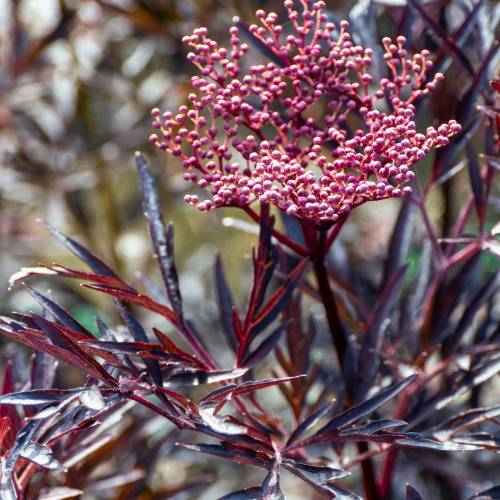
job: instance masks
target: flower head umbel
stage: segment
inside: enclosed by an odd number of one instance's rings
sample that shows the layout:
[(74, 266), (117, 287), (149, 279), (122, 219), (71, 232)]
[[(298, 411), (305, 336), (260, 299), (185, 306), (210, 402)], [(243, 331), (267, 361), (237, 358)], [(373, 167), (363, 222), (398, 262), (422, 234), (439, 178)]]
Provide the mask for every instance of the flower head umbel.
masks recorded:
[[(205, 28), (199, 28), (183, 40), (194, 50), (187, 56), (198, 68), (201, 75), (192, 77), (194, 92), (189, 95), (190, 106), (181, 106), (176, 114), (153, 109), (154, 126), (160, 132), (150, 136), (150, 141), (181, 160), (185, 170), (184, 179), (210, 191), (210, 199), (200, 200), (197, 195), (186, 195), (185, 200), (204, 211), (223, 206), (246, 206), (257, 200), (274, 205), (291, 215), (315, 225), (333, 221), (363, 202), (410, 194), (411, 188), (405, 185), (415, 174), (410, 168), (434, 148), (446, 145), (450, 137), (460, 131), (460, 125), (453, 120), (436, 128), (430, 126), (424, 134), (416, 131), (414, 102), (434, 89), (443, 76), (438, 73), (428, 80), (432, 64), (427, 50), (409, 57), (404, 47), (405, 37), (383, 38), (388, 75), (375, 86), (370, 71), (372, 51), (352, 43), (346, 20), (337, 27), (327, 19), (324, 1), (301, 0), (302, 10), (296, 11), (293, 0), (284, 0), (289, 22), (286, 29), (277, 22), (278, 14), (256, 11), (261, 25), (246, 26), (237, 19), (230, 31), (231, 49), (225, 49), (209, 38)], [(268, 62), (246, 67), (241, 59), (250, 47), (240, 39), (240, 31), (245, 31), (268, 57)], [(320, 119), (318, 110), (324, 110)]]

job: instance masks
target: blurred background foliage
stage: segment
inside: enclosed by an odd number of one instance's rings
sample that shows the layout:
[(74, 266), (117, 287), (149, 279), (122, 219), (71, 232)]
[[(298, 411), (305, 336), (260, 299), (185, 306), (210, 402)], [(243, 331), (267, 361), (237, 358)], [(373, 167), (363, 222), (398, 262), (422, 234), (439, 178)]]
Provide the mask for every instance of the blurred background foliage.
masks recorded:
[[(153, 263), (143, 216), (138, 181), (132, 160), (134, 150), (147, 153), (159, 182), (165, 218), (175, 222), (177, 257), (187, 312), (212, 334), (214, 343), (223, 342), (213, 302), (213, 265), (217, 252), (222, 253), (230, 284), (241, 302), (250, 278), (249, 258), (255, 238), (251, 221), (235, 210), (224, 210), (202, 215), (181, 200), (186, 187), (176, 161), (156, 152), (146, 141), (151, 131), (149, 112), (151, 108), (174, 109), (188, 97), (192, 69), (180, 38), (198, 26), (206, 26), (214, 39), (224, 41), (233, 15), (252, 21), (257, 8), (280, 11), (281, 0), (0, 0), (0, 314), (33, 309), (32, 299), (21, 289), (8, 291), (8, 277), (22, 266), (54, 262), (77, 266), (68, 253), (53, 240), (36, 220), (42, 218), (76, 238), (103, 257), (130, 282), (148, 275)], [(411, 49), (429, 48), (442, 58), (442, 48), (421, 18), (411, 16), (406, 0), (327, 1), (333, 19), (350, 18), (356, 40), (379, 51), (380, 38), (397, 34), (403, 23), (411, 23)], [(389, 237), (398, 211), (394, 200), (364, 206), (353, 214), (336, 247), (336, 260), (349, 259), (362, 286), (369, 287), (379, 280)], [(460, 61), (452, 58), (446, 62), (446, 79), (419, 115), (423, 124), (457, 118), (456, 104), (469, 85), (469, 78)], [(430, 196), (428, 209), (444, 234), (469, 193), (468, 175), (465, 168), (444, 185), (448, 195), (438, 190)], [(96, 310), (113, 315), (111, 306), (101, 296), (69, 282), (57, 282), (59, 300), (88, 327), (94, 330)], [(483, 28), (474, 32), (463, 50), (477, 67), (484, 47), (491, 46), (499, 13), (492, 2), (484, 2), (476, 23)], [(450, 32), (462, 22), (465, 7), (470, 8), (470, 1), (431, 1), (424, 4), (430, 15)], [(167, 460), (152, 479), (161, 482), (173, 475), (181, 482), (184, 472), (181, 452), (175, 460)], [(492, 198), (498, 210), (487, 219), (490, 227), (499, 216), (498, 185)], [(425, 178), (432, 164), (432, 157), (419, 166), (419, 175)], [(485, 272), (499, 264), (492, 254), (484, 259)], [(416, 274), (420, 255), (418, 251), (411, 253), (411, 268)], [(233, 469), (232, 464), (220, 464), (221, 477)], [(62, 383), (70, 385), (73, 374), (70, 369)], [(482, 147), (481, 132), (477, 133), (478, 150)], [(14, 370), (22, 370), (23, 363), (14, 363)], [(228, 485), (220, 484), (220, 491), (229, 491)], [(12, 350), (1, 340), (4, 351)], [(419, 225), (413, 237), (419, 240)]]

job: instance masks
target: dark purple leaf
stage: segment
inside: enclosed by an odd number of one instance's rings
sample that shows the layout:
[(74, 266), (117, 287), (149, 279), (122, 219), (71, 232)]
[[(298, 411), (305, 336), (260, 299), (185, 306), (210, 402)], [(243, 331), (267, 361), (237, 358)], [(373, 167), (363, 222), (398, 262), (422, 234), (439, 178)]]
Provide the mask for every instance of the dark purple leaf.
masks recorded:
[(238, 343), (233, 323), (233, 318), (234, 304), (230, 290), (226, 280), (220, 255), (218, 255), (216, 259), (215, 268), (215, 277), (217, 294), (220, 313), (220, 317), (223, 329), (227, 339), (234, 352), (237, 352)]
[(479, 492), (468, 499), (470, 500), (500, 500), (500, 485), (496, 485), (498, 486), (495, 486)]
[(48, 447), (32, 441), (22, 448), (20, 452), (20, 456), (45, 469), (57, 471), (62, 471), (66, 470), (64, 466), (53, 457), (51, 449)]
[(295, 289), (299, 283), (303, 273), (308, 264), (308, 260), (304, 259), (294, 268), (286, 278), (284, 283), (280, 286), (267, 302), (265, 306), (262, 308), (252, 324), (251, 334), (251, 338), (253, 338), (271, 324), (283, 310), (290, 299)]
[(465, 160), (461, 160), (463, 161), (460, 161), (454, 166), (450, 168), (434, 181), (434, 185), (438, 186), (444, 183), (453, 177), (457, 174), (467, 165), (467, 161)]
[(17, 341), (35, 349), (40, 350), (64, 362), (76, 367), (84, 372), (91, 373), (92, 375), (101, 378), (99, 372), (95, 371), (94, 367), (90, 366), (76, 355), (66, 350), (56, 346), (46, 341), (39, 331), (31, 329), (25, 329), (20, 332), (8, 327), (2, 327), (0, 324), (0, 332), (5, 335)]
[(427, 400), (423, 406), (412, 418), (408, 418), (411, 429), (437, 411), (444, 408), (454, 401), (463, 396), (471, 389), (487, 381), (500, 373), (500, 358), (496, 357), (485, 362), (478, 367), (466, 373), (463, 379), (455, 386), (451, 385), (446, 391), (438, 393), (436, 396)]
[(438, 451), (471, 451), (480, 449), (479, 447), (472, 445), (466, 445), (460, 444), (450, 441), (442, 442), (422, 437), (421, 435), (413, 433), (407, 433), (405, 438), (396, 440), (396, 443), (402, 446), (414, 448), (423, 448)]
[(258, 499), (263, 500), (285, 500), (285, 498), (279, 487), (279, 476), (277, 467), (274, 467), (267, 475), (261, 487), (253, 487), (242, 490), (223, 496), (218, 500), (254, 500)]
[(290, 436), (287, 442), (287, 447), (293, 443), (301, 436), (306, 432), (317, 424), (323, 416), (333, 408), (334, 403), (335, 402), (331, 401), (314, 412), (299, 425), (293, 432)]
[(73, 398), (81, 392), (81, 389), (71, 389), (67, 390), (59, 389), (43, 389), (39, 390), (16, 392), (0, 396), (0, 404), (29, 405), (36, 405), (54, 403), (63, 401), (69, 398)]
[(312, 465), (295, 461), (293, 460), (285, 459), (283, 462), (283, 466), (290, 470), (294, 469), (300, 472), (302, 475), (307, 477), (317, 484), (324, 484), (332, 480), (336, 480), (350, 475), (350, 471), (324, 466)]
[(39, 421), (31, 420), (17, 433), (16, 440), (9, 453), (6, 459), (2, 464), (3, 471), (2, 472), (2, 476), (11, 475), (23, 449), (25, 449), (32, 441), (41, 424)]
[(261, 207), (259, 233), (259, 242), (256, 255), (253, 255), (254, 273), (254, 280), (252, 288), (252, 295), (253, 307), (255, 311), (259, 310), (264, 300), (267, 288), (274, 273), (278, 260), (278, 255), (272, 243), (272, 233), (274, 226), (274, 217), (269, 215), (269, 206), (263, 204)]
[(248, 370), (244, 368), (238, 368), (233, 370), (205, 371), (199, 371), (187, 372), (173, 375), (164, 383), (165, 387), (191, 386), (195, 385), (210, 384), (241, 377)]
[(265, 339), (251, 352), (248, 352), (243, 359), (242, 364), (243, 366), (250, 367), (256, 366), (263, 359), (275, 348), (281, 338), (282, 334), (288, 328), (288, 322), (280, 325)]
[(41, 351), (37, 351), (32, 355), (31, 368), (31, 377), (30, 375), (32, 389), (47, 389), (53, 386), (54, 381), (58, 364), (56, 360)]
[(409, 250), (414, 231), (415, 217), (415, 206), (408, 197), (402, 204), (398, 217), (394, 226), (390, 241), (384, 268), (384, 275), (382, 288), (387, 285), (392, 276), (400, 271), (402, 267), (406, 264)]
[(82, 392), (79, 397), (81, 403), (88, 408), (92, 410), (100, 411), (105, 409), (106, 405), (105, 401), (101, 393), (96, 385), (92, 385)]
[(179, 356), (172, 355), (164, 352), (161, 345), (157, 343), (116, 341), (79, 341), (84, 346), (91, 347), (95, 349), (99, 354), (103, 351), (107, 352), (111, 352), (119, 354), (133, 354), (143, 358), (145, 353), (152, 353), (159, 357), (157, 358), (173, 359), (181, 361), (184, 359)]
[(373, 315), (366, 333), (359, 353), (358, 370), (359, 384), (356, 394), (356, 401), (362, 401), (366, 393), (371, 385), (380, 364), (381, 352), (385, 334), (390, 322), (391, 311), (399, 296), (403, 284), (403, 280), (408, 266), (403, 266), (401, 269), (391, 272), (389, 279), (384, 285), (383, 289), (379, 291), (379, 298), (375, 307)]
[(263, 491), (261, 487), (251, 487), (246, 489), (235, 492), (222, 496), (217, 500), (261, 500), (265, 498)]
[(406, 488), (406, 500), (423, 500), (423, 498), (420, 494), (414, 487), (407, 483)]
[(274, 500), (285, 500), (285, 498), (279, 487), (279, 470), (277, 465), (275, 464), (273, 468), (269, 472), (264, 481), (262, 487), (265, 499)]
[(62, 332), (62, 327), (46, 320), (41, 316), (33, 314), (32, 316), (51, 340), (55, 346), (65, 350), (73, 355), (73, 358), (77, 358), (93, 371), (98, 374), (98, 377), (110, 382), (114, 383), (114, 379), (91, 355), (86, 352), (76, 343)]
[(196, 423), (195, 426), (196, 431), (218, 439), (223, 442), (227, 442), (249, 450), (253, 453), (259, 451), (266, 455), (273, 454), (273, 449), (271, 444), (253, 436), (251, 428), (238, 422), (233, 422), (230, 417), (220, 417), (216, 415), (212, 415), (208, 410), (201, 410), (200, 416), (203, 423)]
[(341, 414), (335, 417), (317, 432), (316, 435), (319, 435), (334, 429), (341, 429), (354, 422), (372, 413), (378, 408), (395, 397), (400, 392), (412, 382), (416, 377), (414, 374), (382, 391), (378, 394), (370, 399), (347, 410)]
[[(125, 305), (118, 303), (116, 305), (130, 332), (135, 341), (140, 342), (149, 343), (148, 338), (142, 326), (130, 312)], [(155, 384), (161, 386), (163, 385), (163, 376), (158, 361), (151, 359), (145, 359), (144, 362), (151, 377)]]
[(352, 435), (361, 436), (370, 436), (380, 431), (381, 430), (385, 430), (389, 428), (400, 427), (406, 426), (407, 422), (399, 420), (387, 419), (381, 419), (361, 426), (350, 428), (345, 429), (340, 432), (340, 436), (348, 436)]
[(459, 322), (455, 330), (446, 341), (445, 346), (445, 351), (449, 353), (456, 349), (459, 341), (465, 333), (482, 307), (484, 306), (487, 301), (498, 288), (499, 286), (499, 277), (500, 273), (496, 272), (486, 282), (469, 303), (462, 314)]
[(183, 315), (182, 304), (182, 299), (179, 287), (178, 276), (174, 260), (173, 239), (173, 226), (171, 223), (166, 230), (159, 200), (154, 181), (149, 170), (146, 160), (141, 153), (135, 152), (135, 159), (141, 183), (143, 195), (143, 206), (145, 215), (149, 228), (155, 257), (158, 262), (171, 305), (178, 318), (182, 319)]
[(244, 463), (266, 468), (268, 467), (268, 463), (257, 455), (256, 453), (250, 450), (246, 449), (231, 447), (233, 448), (227, 448), (220, 445), (202, 444), (204, 443), (196, 444), (178, 442), (176, 446), (181, 446), (188, 449), (216, 456), (237, 462)]
[(56, 318), (63, 324), (69, 328), (89, 338), (93, 338), (93, 335), (84, 327), (70, 315), (70, 314), (57, 304), (46, 296), (26, 285), (25, 287), (35, 300), (46, 310)]
[(132, 303), (161, 315), (167, 319), (175, 325), (177, 320), (174, 312), (168, 307), (155, 301), (149, 297), (138, 293), (134, 290), (118, 288), (112, 286), (97, 284), (89, 284), (85, 287), (105, 293), (120, 301), (128, 302)]
[(482, 182), (480, 167), (475, 149), (470, 139), (466, 144), (466, 150), (468, 162), (468, 170), (470, 183), (474, 197), (476, 210), (482, 225), (484, 216), (485, 190), (483, 180)]
[(75, 354), (75, 350), (73, 348), (70, 341), (57, 329), (54, 323), (45, 319), (44, 317), (37, 314), (32, 314), (32, 318), (37, 324), (39, 330), (43, 331), (55, 346), (59, 347)]
[(71, 498), (80, 497), (84, 492), (78, 489), (66, 487), (55, 487), (48, 489), (42, 489), (39, 495), (38, 500), (63, 500)]
[(90, 252), (80, 244), (71, 238), (65, 235), (46, 221), (41, 221), (44, 226), (65, 246), (76, 256), (86, 264), (87, 264), (92, 271), (97, 274), (115, 279), (121, 282), (121, 280), (107, 264)]
[(288, 236), (291, 240), (296, 242), (305, 248), (305, 243), (304, 238), (301, 227), (299, 221), (295, 218), (289, 215), (284, 211), (280, 211), (280, 216)]
[(334, 498), (338, 498), (348, 500), (361, 500), (360, 497), (329, 482), (349, 475), (350, 472), (323, 466), (310, 465), (287, 459), (283, 461), (283, 467), (309, 484), (318, 491), (329, 496), (333, 494)]
[(302, 376), (295, 376), (291, 377), (288, 377), (255, 381), (248, 381), (238, 385), (234, 384), (216, 390), (208, 394), (199, 401), (201, 405), (215, 402), (219, 402), (225, 399), (228, 400), (254, 391), (281, 384), (300, 378)]

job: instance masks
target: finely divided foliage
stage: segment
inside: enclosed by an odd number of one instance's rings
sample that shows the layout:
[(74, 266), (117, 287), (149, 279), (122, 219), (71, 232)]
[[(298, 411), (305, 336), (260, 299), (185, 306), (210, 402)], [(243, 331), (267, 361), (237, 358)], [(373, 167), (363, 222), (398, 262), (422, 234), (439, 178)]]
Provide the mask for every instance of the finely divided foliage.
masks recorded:
[[(386, 499), (401, 491), (396, 466), (411, 457), (433, 457), (436, 452), (499, 452), (499, 404), (482, 404), (482, 387), (500, 372), (500, 333), (494, 299), (499, 287), (497, 272), (484, 273), (480, 268), (483, 253), (498, 254), (498, 226), (489, 229), (488, 216), (498, 164), (500, 121), (494, 97), (499, 84), (484, 85), (499, 44), (481, 48), (484, 62), (476, 69), (462, 48), (482, 2), (475, 4), (452, 34), (444, 32), (419, 3), (412, 0), (404, 10), (398, 32), (417, 14), (442, 46), (435, 56), (426, 50), (409, 56), (404, 35), (382, 40), (387, 76), (375, 82), (371, 74), (374, 52), (353, 42), (347, 22), (331, 23), (324, 2), (284, 0), (281, 14), (257, 12), (258, 27), (237, 19), (230, 31), (231, 49), (220, 48), (203, 27), (184, 39), (194, 50), (188, 56), (202, 74), (193, 78), (194, 92), (176, 114), (154, 110), (154, 144), (182, 161), (186, 179), (211, 193), (203, 202), (193, 193), (185, 199), (203, 211), (224, 206), (241, 207), (258, 225), (258, 241), (252, 253), (252, 279), (244, 308), (235, 303), (220, 256), (214, 264), (214, 279), (221, 327), (232, 355), (232, 364), (221, 366), (207, 334), (200, 334), (184, 307), (175, 259), (173, 226), (165, 224), (153, 177), (142, 153), (135, 156), (152, 247), (165, 292), (146, 293), (120, 276), (84, 246), (45, 223), (51, 234), (90, 269), (85, 271), (55, 264), (24, 268), (11, 278), (12, 286), (37, 276), (75, 280), (111, 299), (125, 328), (112, 328), (97, 318), (97, 335), (76, 320), (52, 295), (24, 286), (44, 312), (0, 317), (0, 333), (35, 350), (29, 375), (21, 391), (16, 390), (10, 363), (4, 369), (0, 400), (0, 498), (28, 498), (44, 486), (47, 498), (68, 498), (101, 488), (119, 488), (118, 498), (139, 497), (159, 455), (176, 446), (263, 469), (263, 484), (225, 495), (225, 499), (284, 499), (279, 476), (290, 472), (325, 498)], [(364, 202), (404, 196), (391, 238), (379, 284), (362, 287), (347, 263), (340, 269), (332, 258), (332, 248), (352, 209)], [(144, 411), (171, 425), (172, 432), (161, 438), (142, 469), (123, 468), (95, 483), (85, 481), (94, 457), (136, 446), (149, 430), (128, 428), (122, 417), (132, 411)], [(416, 118), (422, 103), (436, 87), (453, 58), (468, 69), (470, 84), (453, 113), (461, 118), (417, 132)], [(469, 165), (470, 195), (455, 219), (437, 229), (425, 206), (430, 193), (443, 187), (459, 170), (460, 163)], [(58, 362), (75, 367), (87, 376), (84, 386), (70, 389), (56, 388)], [(412, 166), (440, 147), (425, 185), (418, 181)], [(280, 392), (288, 408), (279, 413), (260, 396), (268, 388)], [(497, 498), (499, 488), (490, 483), (469, 492), (470, 498)], [(412, 245), (420, 252), (419, 273), (409, 276), (408, 255)], [(165, 498), (207, 484), (203, 477), (164, 494)], [(243, 57), (253, 46), (265, 61), (247, 67)], [(333, 349), (315, 357), (313, 347), (324, 340), (326, 330)], [(484, 134), (484, 152), (479, 156), (471, 139), (477, 129)], [(411, 241), (416, 220), (423, 221), (423, 244)], [(316, 301), (324, 310), (324, 323), (306, 313)], [(407, 484), (406, 499), (423, 498), (415, 486)], [(158, 326), (148, 327), (141, 312), (159, 318)], [(473, 110), (480, 97), (483, 108)], [(320, 121), (314, 113), (323, 108)]]

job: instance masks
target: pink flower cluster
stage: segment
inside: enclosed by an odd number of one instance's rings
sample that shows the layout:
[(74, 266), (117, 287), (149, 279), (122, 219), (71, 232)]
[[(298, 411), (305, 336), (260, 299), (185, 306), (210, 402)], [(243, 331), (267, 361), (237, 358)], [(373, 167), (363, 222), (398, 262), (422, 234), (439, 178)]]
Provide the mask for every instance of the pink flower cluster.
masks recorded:
[(192, 49), (187, 58), (199, 68), (200, 75), (192, 78), (194, 92), (189, 95), (190, 106), (182, 105), (176, 114), (153, 109), (153, 125), (159, 132), (150, 136), (150, 142), (180, 159), (185, 170), (184, 178), (211, 192), (210, 198), (202, 200), (195, 194), (187, 195), (184, 200), (204, 211), (223, 206), (247, 206), (257, 200), (274, 205), (291, 215), (315, 225), (333, 221), (363, 202), (410, 194), (411, 188), (405, 185), (415, 174), (410, 168), (434, 148), (446, 145), (450, 137), (460, 131), (460, 125), (454, 120), (422, 133), (416, 131), (414, 102), (434, 89), (443, 76), (437, 73), (431, 81), (426, 78), (432, 66), (428, 50), (408, 57), (404, 37), (383, 39), (388, 75), (375, 86), (370, 71), (373, 51), (354, 44), (348, 31), (349, 23), (343, 20), (338, 28), (327, 19), (324, 1), (301, 0), (302, 10), (295, 10), (293, 0), (284, 0), (289, 22), (286, 27), (278, 23), (278, 14), (256, 11), (260, 24), (243, 27), (269, 57), (267, 61), (247, 67), (242, 59), (250, 47), (240, 39), (241, 24), (238, 19), (230, 30), (231, 50), (221, 47), (207, 36), (207, 30), (201, 27), (183, 39)]

